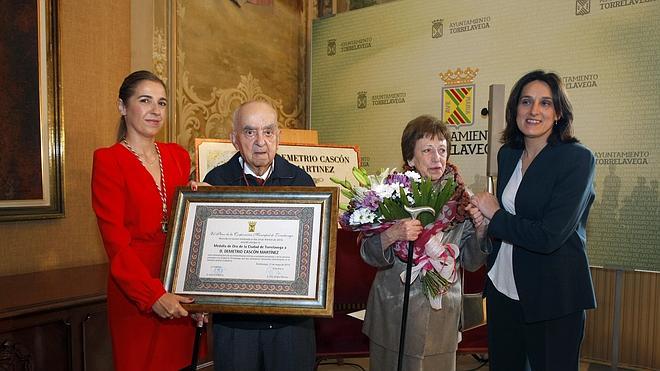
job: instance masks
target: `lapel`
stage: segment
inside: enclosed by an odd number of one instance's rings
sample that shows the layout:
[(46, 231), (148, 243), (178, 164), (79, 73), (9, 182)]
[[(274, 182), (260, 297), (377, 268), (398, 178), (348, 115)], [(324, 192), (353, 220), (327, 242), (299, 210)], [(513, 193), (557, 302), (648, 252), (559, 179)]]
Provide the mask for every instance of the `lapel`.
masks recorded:
[(501, 199), (504, 189), (509, 181), (515, 169), (516, 165), (522, 154), (523, 149), (514, 149), (507, 147), (502, 147), (500, 154), (501, 161), (498, 162), (499, 170), (497, 185), (497, 198), (501, 204)]

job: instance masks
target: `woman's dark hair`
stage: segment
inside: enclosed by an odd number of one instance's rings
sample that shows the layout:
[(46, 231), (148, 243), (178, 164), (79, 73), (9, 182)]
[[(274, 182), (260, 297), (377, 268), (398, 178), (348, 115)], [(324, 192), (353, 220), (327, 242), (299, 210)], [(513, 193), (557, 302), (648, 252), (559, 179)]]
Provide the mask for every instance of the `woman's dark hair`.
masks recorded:
[[(118, 99), (121, 99), (125, 106), (127, 105), (129, 98), (134, 95), (137, 87), (141, 82), (146, 80), (160, 83), (167, 92), (166, 85), (160, 78), (150, 71), (144, 70), (139, 70), (130, 74), (124, 79), (119, 91)], [(117, 141), (120, 141), (126, 136), (127, 126), (124, 116), (122, 114), (119, 121), (119, 125), (117, 133)]]
[(429, 136), (432, 138), (436, 137), (447, 141), (447, 150), (448, 148), (447, 160), (449, 157), (449, 151), (451, 147), (451, 134), (449, 129), (445, 124), (435, 117), (430, 115), (421, 115), (408, 123), (403, 131), (401, 141), (401, 148), (404, 165), (404, 169), (408, 168), (407, 162), (414, 157), (414, 151), (416, 142), (420, 139)]
[(502, 134), (501, 142), (513, 148), (524, 148), (524, 135), (519, 129), (516, 120), (519, 101), (523, 90), (526, 85), (534, 81), (540, 81), (545, 83), (549, 86), (552, 93), (552, 99), (555, 111), (558, 117), (556, 124), (552, 127), (552, 132), (548, 138), (548, 144), (579, 142), (573, 135), (572, 125), (573, 117), (572, 106), (568, 99), (564, 86), (561, 79), (557, 74), (540, 70), (536, 70), (526, 74), (518, 80), (512, 89), (506, 107), (506, 126)]

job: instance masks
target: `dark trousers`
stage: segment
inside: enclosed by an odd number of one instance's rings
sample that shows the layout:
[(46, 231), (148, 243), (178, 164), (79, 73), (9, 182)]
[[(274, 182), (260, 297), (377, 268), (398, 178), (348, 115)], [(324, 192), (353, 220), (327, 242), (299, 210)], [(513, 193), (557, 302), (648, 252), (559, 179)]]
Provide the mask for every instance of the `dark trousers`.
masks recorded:
[(221, 371), (312, 371), (315, 366), (315, 339), (314, 324), (311, 318), (300, 324), (285, 326), (280, 328), (266, 329), (245, 329), (229, 327), (218, 324), (213, 324), (214, 342), (214, 371)]
[(580, 345), (584, 336), (585, 314), (584, 310), (578, 311), (556, 319), (529, 323), (524, 322), (521, 303), (511, 299), (502, 294), (487, 279), (487, 298), (489, 365), (491, 371), (578, 371)]

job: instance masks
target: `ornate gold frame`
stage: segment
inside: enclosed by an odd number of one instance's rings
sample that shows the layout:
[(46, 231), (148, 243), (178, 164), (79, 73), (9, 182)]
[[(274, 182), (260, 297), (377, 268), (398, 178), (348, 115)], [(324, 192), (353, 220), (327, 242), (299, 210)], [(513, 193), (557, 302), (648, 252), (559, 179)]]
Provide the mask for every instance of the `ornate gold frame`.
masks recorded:
[[(333, 313), (338, 188), (334, 187), (201, 187), (196, 191), (186, 188), (178, 188), (174, 209), (169, 222), (170, 228), (161, 273), (165, 289), (169, 292), (195, 298), (195, 302), (183, 306), (194, 312), (263, 314), (330, 317)], [(284, 280), (270, 281), (247, 269), (243, 269), (251, 278), (243, 279), (202, 276), (205, 252), (209, 246), (204, 246), (208, 237), (220, 231), (207, 229), (207, 221), (220, 217), (240, 219), (248, 225), (248, 218), (256, 224), (260, 220), (291, 219), (283, 216), (283, 209), (290, 209), (292, 204), (301, 207), (317, 206), (321, 209), (317, 217), (304, 219), (318, 231), (317, 244), (310, 242), (316, 238), (305, 236), (301, 227), (296, 265), (300, 265), (300, 270), (310, 272), (313, 284), (301, 290), (312, 294), (296, 294), (296, 289), (305, 285), (305, 274), (298, 275), (291, 281)], [(223, 263), (213, 262), (218, 266), (209, 268), (213, 271), (224, 271)], [(243, 264), (245, 260), (241, 258), (234, 264)], [(191, 211), (196, 205), (203, 210)], [(244, 234), (248, 235), (255, 230), (245, 230)], [(272, 215), (267, 209), (278, 209)], [(215, 212), (210, 209), (221, 209), (225, 211)], [(236, 248), (243, 249), (243, 245), (236, 244)], [(301, 246), (309, 246), (308, 250)]]
[[(0, 201), (0, 221), (8, 221), (64, 217), (63, 171), (64, 155), (64, 140), (62, 124), (60, 81), (58, 21), (57, 0), (39, 0), (36, 5), (37, 16), (39, 21), (38, 30), (39, 102), (39, 125), (41, 132), (40, 148), (41, 152), (41, 177), (43, 193), (42, 199), (14, 199)], [(18, 121), (15, 125), (30, 125), (38, 123), (22, 122)], [(21, 49), (15, 49), (15, 53), (21, 53)]]

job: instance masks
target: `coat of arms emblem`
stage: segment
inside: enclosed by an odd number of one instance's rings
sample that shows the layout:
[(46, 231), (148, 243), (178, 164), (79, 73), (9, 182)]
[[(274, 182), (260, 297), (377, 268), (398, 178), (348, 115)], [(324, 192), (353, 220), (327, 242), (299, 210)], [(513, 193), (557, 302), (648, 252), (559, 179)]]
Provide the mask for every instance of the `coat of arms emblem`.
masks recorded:
[(363, 109), (367, 107), (367, 92), (365, 91), (359, 91), (357, 95), (357, 108), (359, 109)]
[(441, 38), (443, 35), (443, 19), (438, 19), (440, 20), (433, 20), (432, 25), (432, 38)]
[(330, 39), (328, 40), (327, 49), (327, 55), (330, 56), (334, 56), (336, 53), (336, 39)]
[(576, 15), (585, 15), (590, 13), (590, 0), (576, 0)]
[(439, 74), (440, 78), (446, 83), (443, 89), (442, 100), (443, 115), (442, 120), (450, 125), (457, 126), (467, 126), (473, 124), (474, 112), (474, 106), (475, 86), (473, 83), (479, 69), (467, 67), (464, 71), (460, 68), (454, 71), (450, 70)]

